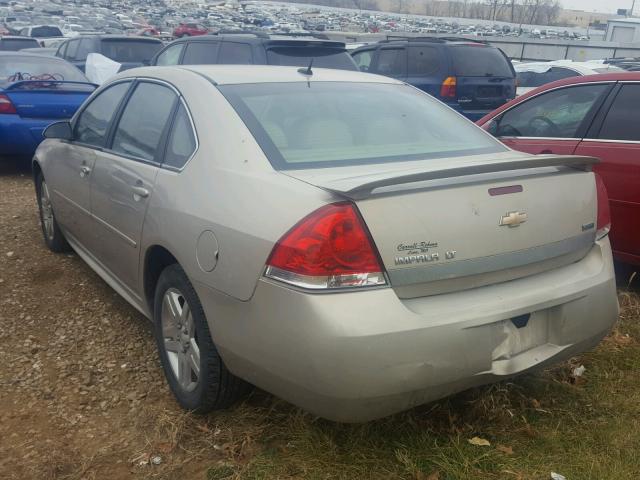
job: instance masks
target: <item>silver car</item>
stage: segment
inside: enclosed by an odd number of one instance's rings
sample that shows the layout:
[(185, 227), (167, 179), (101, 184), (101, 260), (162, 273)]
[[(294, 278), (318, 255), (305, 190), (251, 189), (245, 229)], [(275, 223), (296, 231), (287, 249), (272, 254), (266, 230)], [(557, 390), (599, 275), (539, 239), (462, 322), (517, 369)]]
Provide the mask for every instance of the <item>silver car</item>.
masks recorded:
[(437, 100), (397, 80), (357, 72), (254, 66), (182, 66), (127, 70), (94, 92), (70, 122), (50, 125), (34, 159), (33, 168), (45, 242), (56, 253), (71, 246), (107, 283), (154, 323), (160, 359), (173, 393), (184, 408), (201, 412), (229, 406), (252, 383), (316, 414), (337, 421), (364, 421), (397, 412), (476, 385), (496, 381), (567, 358), (596, 345), (616, 322), (618, 310), (608, 230), (610, 224), (606, 191), (590, 167), (597, 160), (583, 157), (532, 156), (510, 150)]

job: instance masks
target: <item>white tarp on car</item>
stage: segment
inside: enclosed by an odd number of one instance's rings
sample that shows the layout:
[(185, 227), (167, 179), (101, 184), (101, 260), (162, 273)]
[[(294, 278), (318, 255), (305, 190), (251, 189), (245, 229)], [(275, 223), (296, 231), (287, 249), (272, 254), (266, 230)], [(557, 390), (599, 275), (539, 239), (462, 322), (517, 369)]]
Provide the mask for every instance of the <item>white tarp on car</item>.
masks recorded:
[(87, 57), (85, 69), (85, 75), (91, 82), (99, 85), (105, 82), (117, 73), (121, 69), (121, 64), (110, 59), (98, 53), (90, 53)]

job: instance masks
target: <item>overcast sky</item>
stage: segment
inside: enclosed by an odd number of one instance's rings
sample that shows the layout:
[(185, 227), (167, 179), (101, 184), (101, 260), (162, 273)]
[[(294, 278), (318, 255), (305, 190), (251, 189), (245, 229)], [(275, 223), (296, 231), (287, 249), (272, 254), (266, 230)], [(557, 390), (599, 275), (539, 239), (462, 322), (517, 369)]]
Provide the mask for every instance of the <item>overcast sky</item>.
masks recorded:
[[(578, 9), (588, 11), (594, 11), (610, 13), (615, 13), (617, 9), (630, 8), (634, 0), (561, 0), (561, 2), (565, 8)], [(640, 0), (636, 2), (636, 7), (635, 11), (637, 15), (640, 10)]]

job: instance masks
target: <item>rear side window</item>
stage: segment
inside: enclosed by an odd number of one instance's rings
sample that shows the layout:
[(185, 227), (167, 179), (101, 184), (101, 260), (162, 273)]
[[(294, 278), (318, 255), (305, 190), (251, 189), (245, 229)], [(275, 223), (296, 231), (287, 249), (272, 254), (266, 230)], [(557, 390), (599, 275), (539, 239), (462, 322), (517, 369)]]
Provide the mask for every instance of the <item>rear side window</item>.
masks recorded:
[(438, 50), (435, 48), (427, 46), (410, 46), (408, 49), (408, 76), (429, 76), (438, 73), (441, 69), (441, 58)]
[(130, 85), (129, 82), (120, 83), (108, 88), (97, 95), (85, 109), (81, 113), (75, 125), (75, 133), (74, 140), (83, 143), (100, 147), (105, 146), (107, 133), (114, 114)]
[(191, 123), (184, 105), (180, 104), (175, 117), (165, 153), (164, 165), (178, 169), (183, 167), (195, 150), (196, 146), (196, 142)]
[(515, 106), (500, 117), (498, 117), (496, 135), (501, 136), (559, 138), (575, 138), (580, 127), (587, 116), (610, 85), (600, 84), (598, 85), (585, 85), (565, 88), (551, 91), (540, 95)]
[(538, 87), (557, 80), (579, 76), (578, 73), (570, 69), (559, 67), (553, 67), (545, 72), (539, 72), (527, 71), (517, 72), (518, 84), (521, 87)]
[(513, 78), (514, 74), (507, 58), (496, 48), (479, 45), (468, 45), (454, 46), (450, 47), (455, 75), (460, 76), (483, 77), (509, 77)]
[(217, 64), (217, 59), (219, 44), (212, 42), (192, 42), (187, 45), (183, 59), (182, 64), (188, 65), (211, 64)]
[(218, 63), (223, 64), (252, 64), (253, 62), (252, 53), (250, 45), (239, 43), (229, 42), (225, 42), (221, 45)]
[(377, 64), (376, 73), (383, 75), (394, 77), (401, 77), (406, 75), (406, 51), (403, 49), (381, 49), (379, 52)]
[(365, 72), (369, 71), (373, 57), (374, 50), (365, 50), (353, 54), (352, 57), (358, 67), (361, 71)]
[(116, 130), (111, 149), (116, 152), (150, 161), (154, 160), (169, 118), (177, 97), (171, 89), (161, 85), (143, 82), (138, 85), (126, 104)]
[(75, 57), (76, 60), (83, 61), (87, 59), (88, 54), (95, 51), (94, 47), (94, 43), (92, 39), (86, 38), (80, 41), (80, 44)]
[(352, 58), (344, 49), (320, 47), (272, 47), (267, 50), (267, 64), (272, 65), (297, 66), (308, 66), (313, 58), (313, 67), (353, 70), (357, 69)]
[(177, 65), (179, 61), (180, 57), (184, 44), (180, 43), (169, 47), (159, 55), (156, 60), (156, 65), (160, 66), (169, 65)]
[(624, 85), (618, 94), (605, 119), (599, 135), (600, 139), (628, 141), (640, 141), (640, 130), (637, 123), (640, 119), (640, 85)]

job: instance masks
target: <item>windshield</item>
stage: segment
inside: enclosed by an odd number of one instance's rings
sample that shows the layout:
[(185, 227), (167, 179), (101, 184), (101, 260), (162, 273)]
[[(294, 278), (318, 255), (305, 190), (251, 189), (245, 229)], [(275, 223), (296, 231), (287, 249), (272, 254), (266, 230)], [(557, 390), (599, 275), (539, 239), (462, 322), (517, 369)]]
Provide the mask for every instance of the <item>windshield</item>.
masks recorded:
[(0, 50), (5, 51), (17, 51), (24, 48), (39, 47), (37, 40), (31, 38), (19, 39), (9, 39), (5, 38), (0, 40)]
[(15, 56), (11, 55), (0, 57), (0, 83), (11, 83), (23, 80), (58, 80), (88, 82), (87, 78), (83, 75), (81, 71), (74, 66), (64, 61), (43, 56)]
[(508, 77), (513, 78), (514, 74), (508, 60), (497, 48), (487, 47), (481, 44), (454, 46), (450, 48), (452, 56), (454, 68), (456, 75), (460, 76), (483, 77), (487, 76), (500, 77)]
[(517, 73), (518, 83), (520, 87), (528, 87), (526, 88), (538, 87), (561, 79), (575, 77), (581, 75), (577, 72), (567, 68), (553, 67), (544, 72), (534, 71), (520, 71)]
[(267, 52), (267, 64), (272, 65), (297, 66), (308, 66), (313, 58), (313, 67), (351, 70), (359, 70), (351, 57), (345, 49), (341, 49), (322, 47), (270, 47)]
[(312, 168), (402, 161), (501, 152), (507, 150), (492, 137), (435, 99), (407, 85), (366, 83), (319, 82), (311, 83), (276, 83), (229, 85), (218, 87), (243, 120), (275, 168), (284, 169)]
[(162, 46), (162, 42), (146, 41), (114, 40), (103, 40), (102, 45), (102, 54), (107, 57), (113, 60), (121, 63), (126, 62), (141, 63), (150, 60), (153, 56)]

